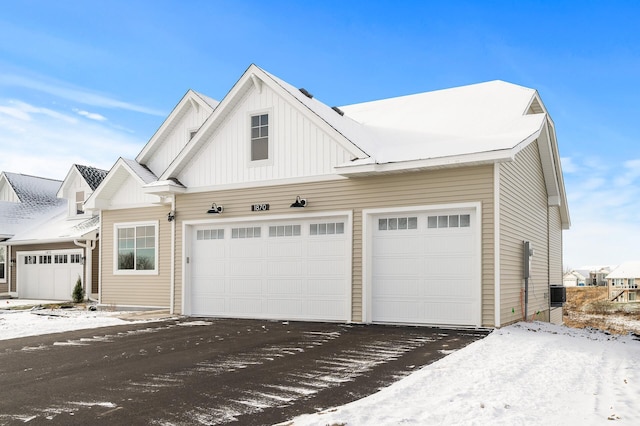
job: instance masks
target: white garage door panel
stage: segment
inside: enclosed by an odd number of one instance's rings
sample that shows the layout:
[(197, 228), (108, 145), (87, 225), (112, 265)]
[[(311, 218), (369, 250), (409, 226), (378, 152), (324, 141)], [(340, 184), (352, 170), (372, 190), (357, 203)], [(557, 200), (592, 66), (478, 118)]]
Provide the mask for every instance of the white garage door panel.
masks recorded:
[[(347, 227), (342, 234), (310, 235), (310, 223), (323, 223), (316, 220), (289, 220), (285, 221), (233, 223), (213, 226), (197, 225), (189, 231), (193, 240), (190, 285), (187, 289), (190, 304), (185, 311), (194, 315), (279, 319), (349, 320), (350, 274), (350, 258), (344, 255), (350, 252)], [(209, 228), (223, 229), (225, 238), (217, 240), (197, 240), (198, 232)], [(253, 238), (232, 238), (242, 234), (242, 228), (260, 228)], [(214, 294), (210, 290), (210, 282), (214, 276), (224, 283)], [(217, 253), (219, 260), (212, 262), (212, 251)], [(348, 223), (346, 218), (339, 218), (339, 222)], [(275, 233), (270, 231), (277, 225)], [(337, 222), (333, 217), (330, 222)]]
[[(49, 251), (17, 252), (17, 284), (18, 296), (22, 298), (61, 300), (71, 300), (73, 291), (78, 278), (83, 276), (83, 266), (79, 261), (82, 251), (76, 250), (53, 250)], [(75, 263), (72, 263), (71, 255), (76, 255)], [(29, 263), (25, 262), (27, 258), (31, 259)], [(56, 255), (61, 256), (56, 259)]]
[(428, 227), (428, 217), (435, 214), (431, 212), (413, 212), (410, 216), (417, 217), (417, 225), (412, 229), (398, 229), (379, 226), (379, 221), (390, 223), (393, 217), (403, 215), (389, 214), (373, 217), (372, 264), (371, 317), (374, 322), (457, 325), (478, 325), (480, 302), (479, 280), (477, 268), (479, 258), (474, 210), (453, 210), (445, 212), (438, 212), (437, 216), (456, 217), (470, 215), (470, 226), (458, 227), (457, 219), (453, 222), (456, 226), (433, 228)]

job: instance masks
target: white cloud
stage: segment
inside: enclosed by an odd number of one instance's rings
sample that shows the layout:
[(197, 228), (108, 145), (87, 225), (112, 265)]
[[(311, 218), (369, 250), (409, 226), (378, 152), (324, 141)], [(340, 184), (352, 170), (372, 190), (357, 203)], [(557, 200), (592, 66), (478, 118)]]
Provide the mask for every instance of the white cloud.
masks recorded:
[(564, 157), (562, 158), (561, 159), (561, 164), (563, 173), (575, 173), (579, 170), (577, 166), (573, 161), (571, 157)]
[(573, 157), (570, 162), (581, 173), (569, 173), (565, 175), (565, 183), (568, 195), (572, 226), (564, 235), (564, 252), (565, 266), (576, 267), (583, 265), (613, 265), (632, 260), (640, 260), (640, 246), (636, 241), (640, 231), (640, 190), (640, 160), (636, 159), (618, 162), (602, 159), (596, 163), (593, 158), (582, 158)]
[(107, 121), (107, 118), (97, 113), (91, 113), (87, 111), (82, 110), (74, 109), (74, 113), (75, 112), (79, 115), (83, 116), (92, 120), (101, 121)]
[(135, 138), (128, 132), (120, 131), (97, 120), (81, 120), (71, 115), (17, 101), (5, 102), (0, 101), (0, 148), (2, 152), (0, 159), (0, 170), (61, 179), (65, 177), (72, 164), (77, 163), (107, 169), (121, 156), (130, 158), (135, 157), (145, 142)]
[(16, 88), (21, 87), (41, 92), (78, 103), (98, 107), (119, 109), (138, 112), (146, 114), (165, 117), (166, 113), (158, 110), (122, 101), (100, 94), (96, 93), (84, 88), (79, 88), (64, 82), (42, 77), (30, 77), (12, 74), (0, 74), (0, 85)]

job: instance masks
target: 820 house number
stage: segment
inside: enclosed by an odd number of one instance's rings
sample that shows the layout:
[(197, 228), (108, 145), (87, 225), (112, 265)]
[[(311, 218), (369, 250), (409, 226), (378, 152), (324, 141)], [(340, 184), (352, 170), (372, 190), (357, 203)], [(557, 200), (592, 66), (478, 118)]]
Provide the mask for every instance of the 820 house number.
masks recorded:
[(269, 204), (267, 203), (263, 203), (259, 204), (252, 204), (251, 207), (251, 211), (268, 211), (269, 209)]

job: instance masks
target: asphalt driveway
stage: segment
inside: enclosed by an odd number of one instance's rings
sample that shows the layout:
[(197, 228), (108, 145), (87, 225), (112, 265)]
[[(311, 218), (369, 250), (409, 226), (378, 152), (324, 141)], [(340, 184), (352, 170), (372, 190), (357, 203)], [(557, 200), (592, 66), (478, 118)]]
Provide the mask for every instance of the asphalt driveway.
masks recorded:
[(154, 323), (128, 325), (0, 341), (0, 424), (37, 424), (58, 425), (81, 424), (178, 425), (207, 424), (261, 425), (282, 422), (298, 415), (343, 404), (370, 394), (419, 368), (485, 336), (488, 332), (475, 330), (448, 330), (435, 328), (225, 319), (182, 318)]

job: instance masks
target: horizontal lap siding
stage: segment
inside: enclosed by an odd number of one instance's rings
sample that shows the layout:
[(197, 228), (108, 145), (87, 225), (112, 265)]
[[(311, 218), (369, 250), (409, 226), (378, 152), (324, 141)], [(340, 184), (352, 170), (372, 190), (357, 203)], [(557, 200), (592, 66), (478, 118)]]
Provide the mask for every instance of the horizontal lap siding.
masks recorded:
[(501, 256), (500, 260), (501, 298), (501, 325), (505, 325), (522, 319), (524, 282), (523, 275), (523, 241), (531, 241), (535, 252), (532, 262), (532, 276), (529, 281), (529, 296), (528, 317), (538, 312), (542, 313), (548, 310), (548, 281), (549, 277), (548, 254), (548, 207), (546, 189), (537, 144), (534, 142), (517, 154), (514, 162), (500, 164), (500, 244)]
[[(223, 218), (250, 217), (259, 220), (270, 216), (297, 213), (327, 212), (341, 210), (353, 211), (352, 320), (362, 321), (362, 209), (473, 202), (482, 202), (482, 271), (483, 325), (493, 325), (493, 166), (481, 166), (431, 171), (345, 179), (321, 182), (178, 195), (176, 203), (176, 249), (176, 291), (175, 306), (176, 312), (181, 312), (182, 290), (182, 221), (212, 219), (206, 212), (213, 202), (224, 207)], [(309, 205), (302, 211), (294, 211), (289, 207), (297, 195), (307, 199)], [(251, 203), (270, 203), (270, 212), (250, 212)]]
[[(167, 214), (170, 210), (170, 206), (160, 206), (134, 209), (112, 210), (106, 210), (102, 212), (102, 224), (101, 235), (102, 239), (101, 254), (101, 273), (102, 277), (100, 303), (105, 304), (153, 307), (170, 307), (171, 231), (171, 225), (167, 220)], [(159, 227), (157, 247), (159, 247), (158, 258), (158, 275), (113, 275), (114, 247), (114, 223), (158, 221)]]

